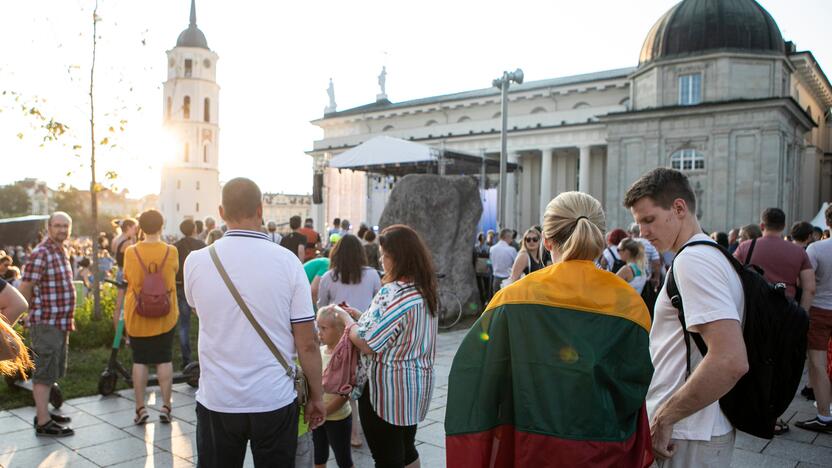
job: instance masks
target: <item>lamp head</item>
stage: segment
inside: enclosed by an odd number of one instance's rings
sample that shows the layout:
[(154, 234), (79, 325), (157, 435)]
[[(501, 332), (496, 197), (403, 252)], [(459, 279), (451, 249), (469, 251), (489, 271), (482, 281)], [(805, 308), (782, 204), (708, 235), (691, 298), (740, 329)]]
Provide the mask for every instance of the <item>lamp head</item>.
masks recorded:
[(519, 68), (513, 72), (509, 74), (509, 78), (513, 81), (519, 84), (522, 84), (524, 80), (524, 72)]

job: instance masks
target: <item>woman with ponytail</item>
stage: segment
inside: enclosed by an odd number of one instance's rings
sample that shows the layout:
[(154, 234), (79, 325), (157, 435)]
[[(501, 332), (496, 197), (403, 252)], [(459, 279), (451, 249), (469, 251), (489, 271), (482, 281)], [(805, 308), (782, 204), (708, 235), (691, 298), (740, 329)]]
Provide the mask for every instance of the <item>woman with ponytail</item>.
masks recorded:
[(646, 467), (652, 463), (649, 428), (644, 401), (653, 372), (648, 346), (650, 316), (640, 296), (621, 278), (594, 265), (605, 248), (605, 217), (600, 202), (583, 192), (566, 192), (551, 201), (546, 208), (542, 228), (543, 245), (551, 254), (554, 265), (531, 273), (497, 293), (463, 341), (454, 358), (450, 374), (445, 424), (448, 466), (460, 467), (581, 466), (611, 466)]

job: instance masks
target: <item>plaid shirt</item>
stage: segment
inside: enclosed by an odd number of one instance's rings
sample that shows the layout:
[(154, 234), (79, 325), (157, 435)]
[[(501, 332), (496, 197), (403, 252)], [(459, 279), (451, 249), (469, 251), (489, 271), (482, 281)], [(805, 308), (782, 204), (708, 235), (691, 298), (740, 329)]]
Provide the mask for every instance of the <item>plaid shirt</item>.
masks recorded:
[(75, 327), (73, 318), (76, 300), (72, 269), (63, 246), (50, 238), (35, 248), (29, 257), (22, 276), (22, 281), (33, 283), (33, 300), (30, 306), (27, 321), (28, 327), (37, 324), (45, 324), (54, 326), (64, 331), (74, 331)]

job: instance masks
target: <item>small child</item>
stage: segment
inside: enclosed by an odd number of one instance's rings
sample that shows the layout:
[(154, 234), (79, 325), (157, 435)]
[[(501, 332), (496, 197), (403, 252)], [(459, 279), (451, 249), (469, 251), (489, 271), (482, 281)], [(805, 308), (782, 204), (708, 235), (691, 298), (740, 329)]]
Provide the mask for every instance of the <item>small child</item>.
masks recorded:
[[(314, 458), (316, 468), (325, 468), (329, 455), (329, 448), (332, 447), (339, 468), (349, 468), (353, 466), (351, 455), (350, 441), (352, 426), (352, 417), (348, 397), (325, 393), (323, 397), (326, 410), (326, 420), (323, 425), (313, 430)], [(320, 341), (324, 344), (321, 346), (322, 364), (324, 369), (328, 366), (333, 352), (345, 330), (345, 325), (336, 313), (335, 306), (328, 306), (318, 310), (317, 324)]]

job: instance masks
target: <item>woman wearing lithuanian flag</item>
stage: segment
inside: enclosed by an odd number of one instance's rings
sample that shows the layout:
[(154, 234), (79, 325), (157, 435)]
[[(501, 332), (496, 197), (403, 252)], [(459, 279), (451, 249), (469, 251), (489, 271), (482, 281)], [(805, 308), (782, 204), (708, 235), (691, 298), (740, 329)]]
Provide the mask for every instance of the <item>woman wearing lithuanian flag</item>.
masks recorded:
[(447, 467), (646, 467), (652, 463), (650, 436), (644, 400), (653, 372), (648, 346), (650, 319), (646, 306), (634, 289), (619, 277), (596, 267), (594, 262), (604, 251), (605, 218), (600, 202), (581, 192), (564, 192), (546, 206), (543, 227), (544, 244), (556, 263), (532, 274), (498, 292), (463, 341), (452, 363), (445, 423)]

